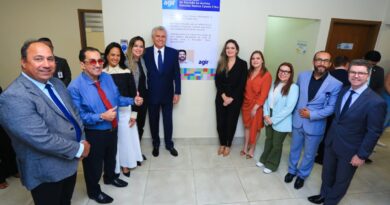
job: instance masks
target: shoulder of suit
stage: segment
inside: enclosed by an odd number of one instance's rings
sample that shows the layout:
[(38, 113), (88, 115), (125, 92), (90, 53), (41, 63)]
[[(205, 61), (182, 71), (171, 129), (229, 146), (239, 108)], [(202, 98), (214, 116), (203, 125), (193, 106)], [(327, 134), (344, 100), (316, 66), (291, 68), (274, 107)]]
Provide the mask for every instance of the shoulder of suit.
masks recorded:
[(66, 59), (61, 57), (55, 56), (55, 60), (58, 61), (66, 61)]
[(343, 82), (341, 82), (336, 78), (329, 73), (328, 72), (327, 80), (328, 79), (333, 82), (331, 83), (334, 84), (332, 83), (337, 84), (340, 86), (344, 85), (341, 83)]

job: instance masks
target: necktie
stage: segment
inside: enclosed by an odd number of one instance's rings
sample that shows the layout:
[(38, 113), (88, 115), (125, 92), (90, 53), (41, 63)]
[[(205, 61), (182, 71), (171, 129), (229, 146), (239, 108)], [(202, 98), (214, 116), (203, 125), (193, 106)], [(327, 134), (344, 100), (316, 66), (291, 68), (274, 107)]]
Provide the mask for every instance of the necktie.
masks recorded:
[(344, 105), (341, 112), (340, 116), (341, 116), (349, 109), (352, 99), (352, 95), (356, 92), (352, 90), (350, 92), (349, 98), (348, 96), (347, 100)]
[(158, 50), (158, 68), (161, 73), (163, 66), (163, 62), (162, 57), (161, 50)]
[[(104, 105), (107, 110), (112, 108), (112, 106), (110, 102), (107, 98), (105, 94), (100, 85), (100, 82), (98, 81), (97, 80), (94, 84), (96, 87), (99, 95)], [(118, 124), (116, 117), (111, 123), (112, 123), (112, 128), (116, 128)]]
[(66, 117), (73, 125), (75, 128), (76, 132), (76, 136), (77, 142), (80, 142), (81, 138), (81, 129), (79, 125), (69, 112), (57, 97), (54, 93), (52, 89), (50, 84), (46, 84), (45, 87), (48, 91), (50, 96), (53, 101), (57, 106), (63, 113)]

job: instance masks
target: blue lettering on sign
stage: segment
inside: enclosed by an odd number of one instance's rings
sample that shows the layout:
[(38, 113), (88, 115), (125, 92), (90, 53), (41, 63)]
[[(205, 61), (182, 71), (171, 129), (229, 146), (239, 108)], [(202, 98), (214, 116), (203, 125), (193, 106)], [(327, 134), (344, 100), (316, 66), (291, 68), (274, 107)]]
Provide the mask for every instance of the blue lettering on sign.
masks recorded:
[(164, 0), (163, 3), (163, 8), (169, 8), (174, 6), (175, 4), (175, 0)]
[(203, 66), (208, 64), (208, 60), (199, 60), (199, 63), (197, 64), (201, 64)]

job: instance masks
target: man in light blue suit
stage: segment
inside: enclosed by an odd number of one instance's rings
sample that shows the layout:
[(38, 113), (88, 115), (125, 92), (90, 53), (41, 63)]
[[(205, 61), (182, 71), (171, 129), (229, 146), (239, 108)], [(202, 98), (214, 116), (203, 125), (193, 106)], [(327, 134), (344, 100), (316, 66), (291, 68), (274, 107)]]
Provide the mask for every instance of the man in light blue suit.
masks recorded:
[(39, 40), (25, 42), (21, 50), (21, 61), (22, 73), (6, 90), (0, 97), (0, 123), (10, 136), (15, 152), (22, 184), (30, 191), (35, 205), (70, 205), (76, 179), (76, 174), (79, 160), (89, 154), (90, 146), (88, 142), (84, 140), (83, 126), (79, 115), (64, 84), (58, 79), (52, 77), (55, 70), (55, 58), (50, 47)]
[[(297, 84), (300, 89), (299, 99), (293, 114), (293, 125), (292, 138), (290, 150), (288, 172), (285, 178), (285, 183), (290, 183), (296, 175), (297, 178), (294, 184), (294, 188), (299, 189), (304, 185), (304, 181), (310, 174), (314, 164), (314, 160), (319, 144), (323, 137), (326, 125), (326, 118), (332, 114), (333, 114), (337, 97), (342, 85), (339, 81), (330, 75), (329, 76), (328, 70), (331, 66), (331, 57), (330, 53), (323, 51), (319, 51), (314, 56), (313, 61), (314, 71), (306, 71), (299, 74)], [(298, 164), (302, 152), (303, 154), (300, 164)]]

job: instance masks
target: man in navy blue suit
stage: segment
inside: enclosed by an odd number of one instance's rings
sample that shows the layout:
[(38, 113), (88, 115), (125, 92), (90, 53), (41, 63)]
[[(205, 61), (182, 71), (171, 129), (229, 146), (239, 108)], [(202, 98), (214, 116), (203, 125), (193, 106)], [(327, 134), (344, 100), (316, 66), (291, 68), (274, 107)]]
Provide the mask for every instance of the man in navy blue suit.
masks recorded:
[(383, 126), (386, 112), (386, 102), (370, 88), (368, 86), (368, 81), (370, 74), (370, 64), (365, 60), (358, 59), (351, 62), (348, 72), (348, 76), (351, 86), (344, 87), (339, 96), (336, 102), (335, 111), (335, 116), (325, 140), (325, 149), (322, 173), (322, 183), (320, 195), (315, 195), (308, 198), (309, 201), (316, 204), (337, 205), (346, 193), (357, 167), (362, 166), (372, 152), (383, 130)]
[(145, 64), (147, 68), (148, 74), (149, 102), (148, 107), (150, 128), (153, 141), (153, 156), (157, 157), (159, 154), (160, 139), (159, 132), (159, 119), (160, 109), (162, 110), (164, 130), (165, 147), (174, 157), (178, 156), (178, 153), (174, 146), (172, 139), (172, 131), (173, 127), (172, 118), (172, 114), (173, 104), (177, 104), (180, 98), (181, 90), (180, 68), (178, 60), (178, 50), (166, 46), (167, 31), (163, 26), (157, 26), (152, 31), (152, 38), (154, 45), (147, 48), (144, 56)]

